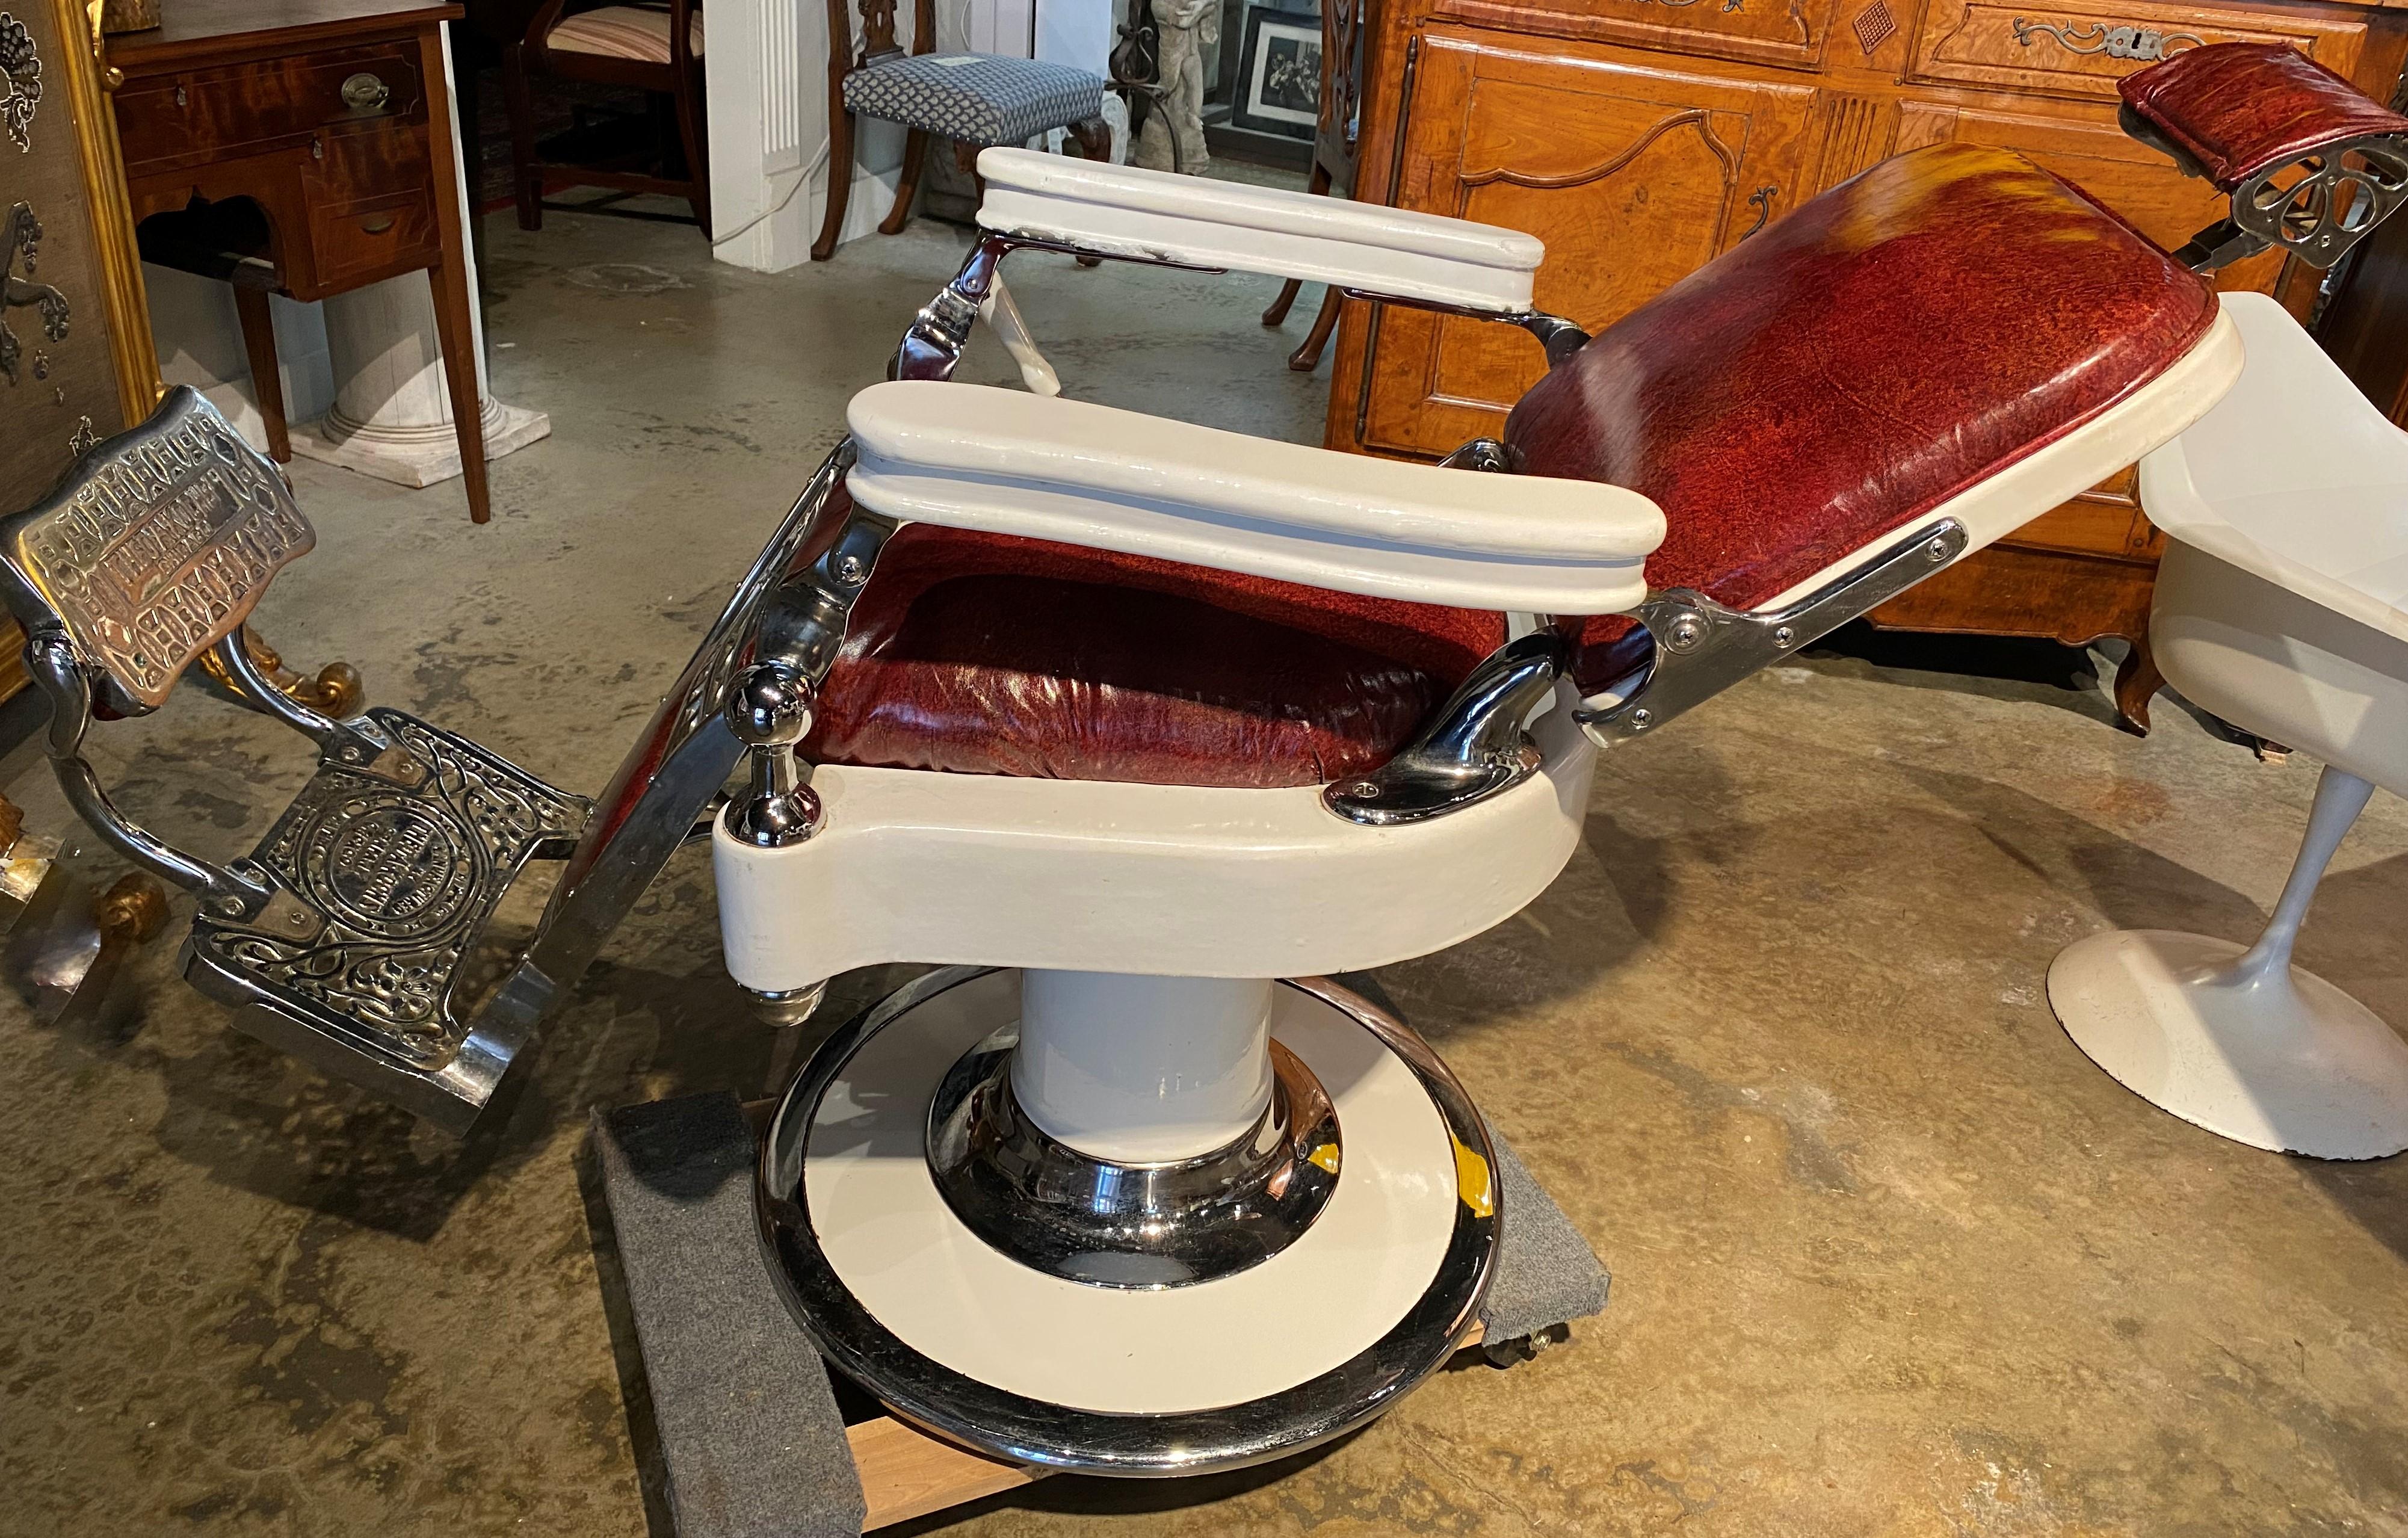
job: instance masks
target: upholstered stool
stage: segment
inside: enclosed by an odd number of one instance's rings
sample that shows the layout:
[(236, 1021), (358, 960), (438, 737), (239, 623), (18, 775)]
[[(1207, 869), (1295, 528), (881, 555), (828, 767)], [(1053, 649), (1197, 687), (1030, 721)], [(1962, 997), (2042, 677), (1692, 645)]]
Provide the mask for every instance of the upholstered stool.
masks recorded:
[(2169, 682), (2194, 703), (2250, 731), (2288, 743), (2326, 762), (2303, 845), (2270, 922), (2253, 945), (2170, 931), (2112, 931), (2079, 941), (2058, 956), (2047, 977), (2051, 1004), (2075, 1043), (2129, 1089), (2183, 1118), (2252, 1146), (2333, 1158), (2378, 1157), (2408, 1148), (2408, 1047), (2391, 1027), (2332, 985), (2290, 964), (2294, 941), (2329, 860), (2376, 784), (2408, 795), (2408, 437), (2385, 419), (2277, 303), (2258, 295), (2225, 295), (2222, 302), (2241, 327), (2249, 363), (2240, 385), (2196, 426), (2143, 462), (2141, 499), (2170, 540), (2157, 582), (2149, 635)]
[(894, 29), (895, 0), (859, 0), (865, 28), (857, 50), (853, 46), (845, 0), (829, 0), (832, 68), (828, 194), (822, 232), (810, 250), (814, 261), (829, 258), (841, 234), (853, 179), (854, 121), (861, 117), (901, 123), (908, 129), (901, 176), (891, 210), (880, 226), (881, 234), (898, 234), (908, 223), (931, 137), (952, 140), (963, 171), (976, 179), (974, 157), (985, 147), (1020, 145), (1054, 129), (1068, 130), (1089, 160), (1109, 160), (1111, 135), (1101, 114), (1106, 81), (1091, 72), (1046, 61), (966, 52), (935, 53), (934, 0), (916, 0), (911, 52), (898, 47)]

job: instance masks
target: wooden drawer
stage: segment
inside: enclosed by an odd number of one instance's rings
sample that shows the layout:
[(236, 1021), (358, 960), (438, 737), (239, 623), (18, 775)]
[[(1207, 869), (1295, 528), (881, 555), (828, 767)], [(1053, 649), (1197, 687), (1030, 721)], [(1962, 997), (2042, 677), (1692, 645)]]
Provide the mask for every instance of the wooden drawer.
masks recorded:
[[(1573, 5), (1531, 4), (1526, 0), (1439, 0), (1431, 17), (1515, 34), (1551, 35), (1603, 42), (1617, 42), (1694, 55), (1809, 67), (1820, 65), (1838, 7), (1836, 0), (1798, 0), (1751, 4), (1746, 0), (1588, 0)], [(1913, 0), (1882, 0), (1905, 15)]]
[(2010, 0), (1931, 0), (1916, 39), (1908, 79), (1917, 82), (2008, 90), (2025, 93), (2114, 102), (2118, 79), (2161, 56), (2214, 42), (2245, 41), (2290, 44), (2345, 76), (2356, 67), (2367, 28), (2362, 21), (2296, 12), (2230, 10), (2145, 1), (2073, 7), (2028, 5)]
[(309, 236), (319, 285), (337, 290), (425, 266), (439, 253), (439, 234), (431, 202), (423, 193), (378, 199), (339, 208), (312, 205)]
[(295, 298), (309, 299), (428, 265), (440, 254), (440, 234), (428, 187), (432, 184), (423, 129), (394, 122), (367, 133), (325, 136), (301, 182), (308, 208), (310, 269), (305, 281), (296, 263), (288, 275)]
[[(175, 168), (180, 164), (224, 158), (394, 121), (424, 121), (424, 100), (415, 44), (399, 41), (254, 64), (221, 66), (129, 80), (117, 95), (118, 121), (129, 176)], [(346, 84), (365, 78), (381, 86), (384, 95), (378, 101), (363, 82), (347, 100)]]

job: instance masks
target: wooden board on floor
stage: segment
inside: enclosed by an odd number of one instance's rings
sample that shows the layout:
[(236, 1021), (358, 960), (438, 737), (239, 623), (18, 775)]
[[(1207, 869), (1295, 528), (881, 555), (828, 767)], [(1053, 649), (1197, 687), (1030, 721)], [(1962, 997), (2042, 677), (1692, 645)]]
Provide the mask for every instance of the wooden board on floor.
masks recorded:
[[(847, 1427), (847, 1439), (867, 1502), (866, 1532), (1031, 1484), (1053, 1471), (991, 1459), (921, 1431), (890, 1416), (881, 1416)], [(1482, 1329), (1476, 1322), (1457, 1349), (1475, 1347), (1482, 1339)]]

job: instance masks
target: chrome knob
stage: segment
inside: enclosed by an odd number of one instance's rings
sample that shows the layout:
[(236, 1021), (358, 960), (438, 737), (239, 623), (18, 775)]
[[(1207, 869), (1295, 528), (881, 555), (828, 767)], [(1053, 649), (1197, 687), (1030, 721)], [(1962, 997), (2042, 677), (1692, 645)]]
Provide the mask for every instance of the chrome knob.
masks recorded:
[(778, 663), (763, 663), (751, 669), (731, 692), (725, 712), (731, 728), (740, 742), (752, 749), (793, 748), (808, 734), (813, 720), (815, 692), (810, 683), (791, 667)]
[(732, 733), (749, 751), (752, 767), (748, 795), (729, 803), (727, 826), (732, 836), (760, 848), (777, 848), (805, 841), (817, 832), (823, 817), (820, 800), (803, 782), (795, 751), (812, 725), (815, 692), (810, 681), (789, 663), (766, 661), (748, 671), (730, 692), (724, 712)]

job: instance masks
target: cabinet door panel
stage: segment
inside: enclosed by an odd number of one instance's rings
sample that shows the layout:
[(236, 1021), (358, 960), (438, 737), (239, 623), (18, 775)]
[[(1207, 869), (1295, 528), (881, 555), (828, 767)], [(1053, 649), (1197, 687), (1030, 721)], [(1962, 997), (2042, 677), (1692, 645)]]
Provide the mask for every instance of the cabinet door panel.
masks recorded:
[[(1397, 203), (1537, 234), (1549, 247), (1536, 284), (1537, 305), (1595, 329), (1611, 323), (1784, 210), (1795, 199), (1813, 91), (1807, 87), (1715, 79), (1627, 59), (1604, 49), (1544, 57), (1436, 36), (1426, 38), (1409, 107)], [(1371, 323), (1358, 442), (1376, 451), (1435, 455), (1500, 426), (1504, 413), (1544, 369), (1533, 339), (1496, 324), (1383, 306)]]

